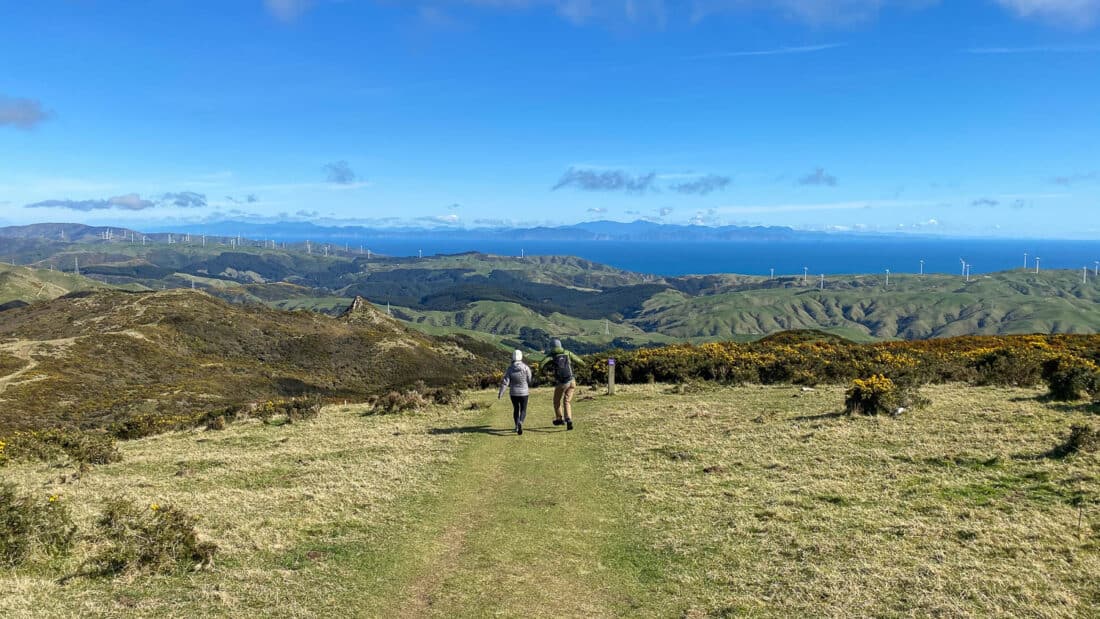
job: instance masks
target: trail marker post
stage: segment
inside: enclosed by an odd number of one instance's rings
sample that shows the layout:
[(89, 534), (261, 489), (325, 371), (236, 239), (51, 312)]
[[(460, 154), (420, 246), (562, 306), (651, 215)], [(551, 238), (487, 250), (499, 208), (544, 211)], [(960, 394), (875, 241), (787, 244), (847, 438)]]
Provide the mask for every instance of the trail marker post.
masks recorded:
[(615, 395), (615, 370), (616, 360), (613, 358), (608, 358), (608, 395)]

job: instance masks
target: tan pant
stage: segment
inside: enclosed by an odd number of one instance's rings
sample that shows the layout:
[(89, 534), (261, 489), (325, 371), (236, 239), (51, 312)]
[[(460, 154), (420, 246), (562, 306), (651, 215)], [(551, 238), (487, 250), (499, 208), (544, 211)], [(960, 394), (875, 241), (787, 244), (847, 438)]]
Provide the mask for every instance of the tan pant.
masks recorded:
[(554, 395), (554, 403), (555, 419), (563, 419), (563, 407), (564, 409), (564, 418), (568, 420), (572, 418), (572, 409), (571, 404), (575, 387), (575, 381), (570, 381), (568, 384), (555, 386)]

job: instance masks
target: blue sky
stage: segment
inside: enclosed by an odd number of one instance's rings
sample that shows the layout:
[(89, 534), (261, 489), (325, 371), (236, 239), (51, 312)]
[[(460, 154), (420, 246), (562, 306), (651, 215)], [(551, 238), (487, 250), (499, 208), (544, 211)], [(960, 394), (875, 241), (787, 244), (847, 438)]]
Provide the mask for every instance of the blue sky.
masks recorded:
[(785, 225), (811, 229), (898, 231), (959, 235), (1097, 238), (1100, 223), (1100, 0), (681, 0), (233, 0), (224, 2), (68, 0), (0, 1), (0, 224), (69, 221), (138, 226), (151, 222), (239, 219), (456, 226), (559, 224), (596, 219), (648, 219), (673, 223)]

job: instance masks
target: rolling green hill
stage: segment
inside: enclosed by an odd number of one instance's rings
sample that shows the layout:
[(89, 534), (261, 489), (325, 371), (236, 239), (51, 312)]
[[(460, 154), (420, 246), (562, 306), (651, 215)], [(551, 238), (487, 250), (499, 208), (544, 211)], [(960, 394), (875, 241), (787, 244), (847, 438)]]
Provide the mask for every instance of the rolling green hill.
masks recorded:
[(425, 334), (466, 333), (501, 345), (540, 348), (553, 337), (564, 338), (573, 349), (627, 348), (680, 341), (747, 340), (789, 329), (818, 329), (856, 340), (926, 338), (970, 334), (1061, 333), (1100, 333), (1100, 287), (1093, 281), (1083, 285), (1075, 271), (1005, 272), (973, 277), (970, 282), (950, 275), (894, 275), (888, 288), (879, 276), (838, 276), (826, 278), (824, 288), (795, 276), (775, 279), (738, 275), (662, 277), (627, 272), (573, 257), (546, 256), (506, 257), (474, 253), (420, 258), (371, 257), (330, 247), (310, 253), (272, 248), (256, 242), (230, 245), (229, 239), (201, 241), (196, 237), (178, 237), (174, 244), (95, 239), (73, 242), (0, 239), (0, 244), (20, 261), (33, 259), (39, 270), (20, 268), (18, 278), (0, 281), (0, 300), (40, 301), (79, 287), (76, 283), (42, 286), (41, 282), (67, 279), (44, 268), (70, 268), (79, 259), (82, 274), (104, 284), (142, 289), (197, 288), (236, 304), (262, 304), (285, 310), (305, 309), (335, 315), (360, 295)]
[(0, 263), (0, 304), (18, 300), (28, 303), (41, 300), (49, 300), (68, 293), (82, 290), (105, 289), (109, 287), (101, 282), (74, 274), (38, 268), (23, 267)]

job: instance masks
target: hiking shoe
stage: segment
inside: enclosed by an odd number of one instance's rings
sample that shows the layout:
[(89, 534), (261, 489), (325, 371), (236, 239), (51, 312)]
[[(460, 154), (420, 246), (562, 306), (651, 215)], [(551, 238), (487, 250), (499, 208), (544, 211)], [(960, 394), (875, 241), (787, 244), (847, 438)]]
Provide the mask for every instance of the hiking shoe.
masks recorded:
[(566, 422), (564, 420), (559, 418), (555, 418), (553, 421), (553, 425), (557, 426), (564, 425), (562, 424)]
[(574, 426), (573, 427), (573, 422), (571, 419), (567, 419), (566, 422), (567, 430), (572, 430)]

